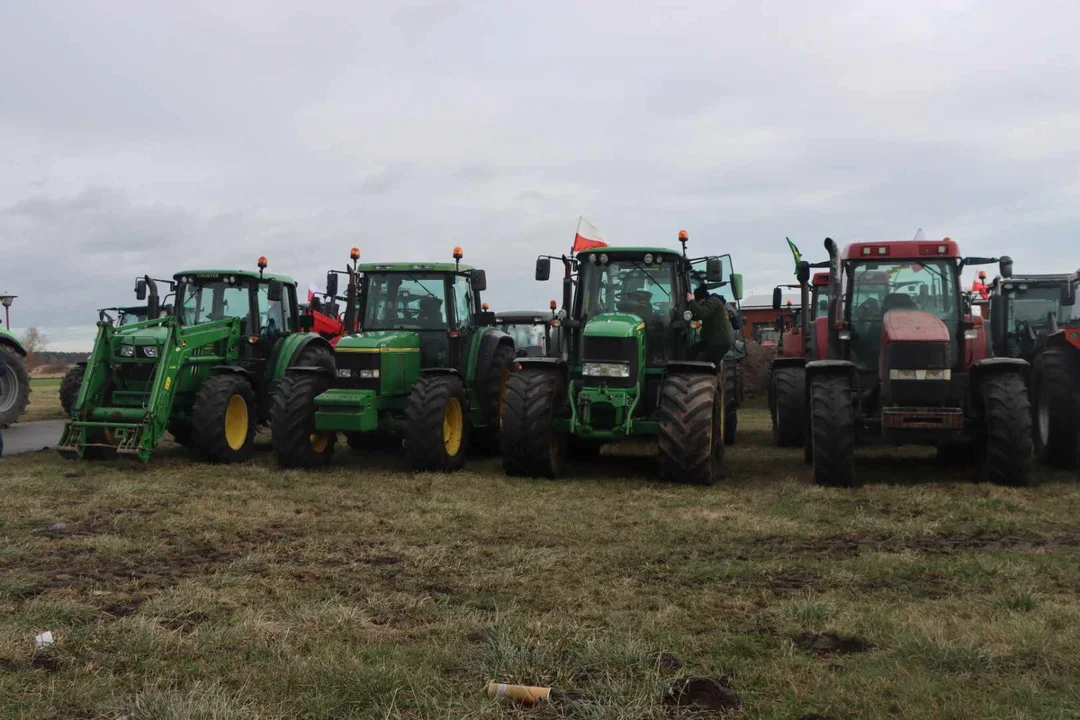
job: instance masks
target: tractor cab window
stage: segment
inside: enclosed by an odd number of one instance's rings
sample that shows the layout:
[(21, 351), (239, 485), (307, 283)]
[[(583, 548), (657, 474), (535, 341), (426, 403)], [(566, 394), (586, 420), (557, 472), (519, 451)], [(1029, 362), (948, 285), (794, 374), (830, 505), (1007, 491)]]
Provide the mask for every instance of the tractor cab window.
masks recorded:
[(1059, 315), (1060, 290), (1059, 286), (1028, 286), (1024, 284), (1020, 284), (1008, 290), (1012, 296), (1012, 301), (1009, 305), (1009, 324), (1010, 330), (1014, 330), (1023, 323), (1036, 327), (1049, 327), (1049, 314)]
[(579, 276), (582, 318), (586, 320), (604, 313), (625, 313), (640, 316), (645, 323), (647, 361), (651, 365), (662, 365), (674, 349), (665, 346), (665, 338), (670, 337), (668, 330), (679, 307), (678, 288), (676, 277), (676, 264), (670, 260), (658, 262), (651, 256), (652, 264), (646, 264), (644, 256), (611, 259), (607, 264), (589, 260), (581, 264)]
[(177, 297), (183, 299), (180, 308), (180, 319), (183, 324), (191, 325), (222, 320), (229, 318), (239, 318), (250, 319), (250, 298), (248, 285), (235, 282), (227, 282), (223, 280), (182, 285)]
[(471, 326), (473, 311), (473, 293), (471, 285), (468, 278), (463, 276), (456, 276), (454, 279), (454, 299), (455, 321), (457, 328), (465, 328)]
[(541, 357), (546, 355), (547, 349), (546, 325), (542, 324), (522, 323), (501, 325), (500, 329), (512, 338), (516, 349), (521, 355)]
[(389, 330), (448, 330), (444, 277), (438, 274), (410, 273), (388, 273), (384, 274), (368, 274), (367, 281), (365, 314), (362, 327), (368, 331)]
[(824, 317), (828, 315), (828, 310), (830, 295), (829, 286), (813, 286), (811, 292), (811, 312), (810, 319), (813, 320), (819, 317)]
[(275, 301), (269, 300), (269, 285), (261, 282), (257, 287), (256, 295), (259, 313), (259, 337), (270, 338), (291, 331), (291, 309), (289, 305), (289, 294), (287, 288), (283, 288), (281, 300)]

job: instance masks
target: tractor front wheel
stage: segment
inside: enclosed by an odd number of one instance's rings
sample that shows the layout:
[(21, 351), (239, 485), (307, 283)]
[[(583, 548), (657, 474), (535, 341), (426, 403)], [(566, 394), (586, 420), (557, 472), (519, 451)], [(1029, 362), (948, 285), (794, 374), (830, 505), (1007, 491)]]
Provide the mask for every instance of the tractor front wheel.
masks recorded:
[(1036, 454), (1040, 461), (1061, 468), (1072, 468), (1077, 461), (1077, 449), (1075, 439), (1080, 426), (1073, 404), (1080, 369), (1068, 354), (1057, 348), (1051, 348), (1039, 354), (1034, 363), (1032, 397), (1033, 405), (1033, 430)]
[(204, 458), (212, 462), (229, 463), (241, 462), (249, 459), (254, 451), (254, 438), (256, 426), (256, 400), (250, 382), (240, 374), (225, 374), (211, 377), (202, 384), (197, 391), (192, 409), (193, 444)]
[(284, 377), (278, 387), (274, 397), (271, 415), (271, 442), (278, 464), (284, 467), (325, 467), (331, 462), (337, 433), (330, 431), (318, 431), (315, 427), (315, 398), (331, 386), (332, 377), (323, 373), (293, 371)]
[(516, 363), (516, 353), (510, 345), (499, 345), (494, 351), (478, 387), (478, 395), (484, 411), (485, 425), (482, 431), (476, 433), (472, 443), (482, 450), (493, 453), (498, 452), (499, 448), (500, 419), (502, 406), (508, 384)]
[(724, 410), (717, 376), (710, 374), (672, 374), (667, 376), (661, 389), (658, 441), (660, 477), (664, 481), (708, 485), (723, 475), (724, 452), (723, 421)]
[(978, 455), (981, 473), (985, 480), (999, 484), (1016, 485), (1029, 485), (1031, 481), (1031, 461), (1033, 451), (1030, 404), (1023, 376), (1015, 373), (995, 373), (986, 376), (980, 383), (983, 414), (978, 444)]
[(82, 364), (77, 364), (69, 369), (65, 374), (61, 381), (59, 391), (59, 395), (62, 407), (65, 415), (70, 416), (75, 405), (85, 372), (86, 366)]
[(557, 478), (564, 472), (567, 452), (567, 436), (556, 432), (555, 422), (566, 395), (566, 385), (560, 373), (544, 370), (522, 370), (511, 375), (507, 385), (502, 412), (500, 443), (504, 472), (510, 476), (521, 476)]
[(4, 427), (17, 422), (29, 403), (29, 398), (31, 390), (29, 377), (23, 356), (12, 347), (8, 345), (0, 344), (0, 351), (4, 356), (8, 370), (5, 374), (0, 375), (0, 427)]
[(848, 487), (855, 484), (854, 465), (854, 447), (855, 443), (851, 385), (849, 378), (843, 375), (821, 375), (812, 379), (810, 392), (812, 460), (815, 484)]
[(470, 430), (467, 399), (462, 381), (456, 375), (436, 375), (420, 378), (413, 388), (409, 398), (405, 414), (405, 449), (412, 471), (438, 471), (449, 472), (461, 469), (465, 464)]
[(794, 447), (802, 444), (804, 440), (805, 416), (805, 371), (800, 368), (781, 368), (774, 369), (770, 382), (770, 390), (772, 418), (772, 427), (774, 442), (779, 447)]
[(739, 390), (739, 370), (741, 363), (737, 361), (724, 361), (723, 366), (723, 381), (724, 385), (723, 394), (724, 413), (723, 440), (725, 445), (734, 445), (736, 441), (736, 436), (738, 421), (738, 409), (741, 401)]

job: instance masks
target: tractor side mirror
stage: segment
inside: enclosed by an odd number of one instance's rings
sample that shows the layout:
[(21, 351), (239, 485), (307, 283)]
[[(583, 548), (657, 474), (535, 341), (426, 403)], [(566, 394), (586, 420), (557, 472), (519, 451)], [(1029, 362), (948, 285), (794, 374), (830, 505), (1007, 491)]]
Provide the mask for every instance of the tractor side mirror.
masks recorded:
[(999, 261), (999, 274), (1004, 278), (1011, 278), (1013, 274), (1013, 260), (1007, 256), (1002, 256)]
[(718, 282), (722, 282), (724, 279), (722, 275), (723, 270), (721, 260), (718, 258), (709, 258), (706, 262), (706, 281), (711, 283)]
[(730, 277), (730, 282), (734, 299), (736, 302), (741, 301), (743, 294), (743, 275), (734, 272)]
[(535, 275), (535, 279), (538, 281), (547, 281), (550, 277), (551, 267), (550, 258), (538, 258), (536, 262)]
[(314, 326), (314, 317), (307, 313), (299, 315), (298, 322), (298, 328), (304, 332), (310, 332)]
[(470, 280), (472, 287), (475, 292), (482, 292), (487, 289), (486, 276), (486, 272), (481, 269), (475, 269), (470, 272)]
[(330, 272), (327, 274), (326, 285), (326, 295), (332, 298), (336, 297), (338, 292), (338, 274), (334, 272)]
[(801, 284), (805, 284), (809, 282), (811, 273), (810, 263), (806, 261), (800, 261), (797, 266), (796, 274), (798, 282)]
[(494, 327), (496, 324), (496, 317), (494, 312), (490, 311), (482, 311), (474, 314), (474, 322), (479, 327)]
[(782, 304), (782, 289), (779, 287), (775, 287), (773, 293), (773, 310), (777, 311), (781, 310)]
[(1070, 281), (1066, 281), (1062, 286), (1061, 290), (1060, 305), (1068, 307), (1075, 306), (1076, 302), (1076, 286)]
[(141, 301), (147, 300), (147, 284), (145, 278), (138, 278), (136, 282), (135, 291), (136, 298)]
[(279, 281), (269, 281), (267, 295), (269, 301), (274, 302), (281, 302), (283, 295), (283, 284)]

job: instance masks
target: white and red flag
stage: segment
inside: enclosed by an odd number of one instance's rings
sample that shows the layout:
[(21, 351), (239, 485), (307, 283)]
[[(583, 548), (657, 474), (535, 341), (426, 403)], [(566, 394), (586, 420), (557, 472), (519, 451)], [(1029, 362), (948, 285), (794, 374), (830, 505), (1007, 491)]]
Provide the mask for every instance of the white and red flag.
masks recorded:
[(572, 252), (579, 252), (585, 250), (604, 247), (608, 246), (606, 239), (599, 229), (592, 224), (582, 216), (579, 219), (577, 230), (572, 248)]
[(307, 295), (307, 300), (309, 304), (314, 298), (316, 293), (322, 292), (318, 288), (317, 284), (313, 281), (309, 281), (309, 287)]

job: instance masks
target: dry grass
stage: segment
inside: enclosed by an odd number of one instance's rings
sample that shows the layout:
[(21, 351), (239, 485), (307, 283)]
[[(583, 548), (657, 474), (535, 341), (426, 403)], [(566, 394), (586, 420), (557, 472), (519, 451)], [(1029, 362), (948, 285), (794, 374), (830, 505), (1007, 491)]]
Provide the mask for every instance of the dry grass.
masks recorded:
[[(743, 701), (736, 718), (1072, 718), (1080, 715), (1079, 541), (1080, 496), (1068, 475), (1047, 474), (1039, 487), (1022, 489), (975, 485), (970, 472), (945, 471), (919, 453), (879, 453), (863, 462), (868, 485), (849, 491), (809, 485), (799, 452), (768, 448), (767, 413), (758, 409), (743, 412), (740, 445), (730, 451), (731, 479), (707, 489), (654, 483), (647, 457), (606, 456), (559, 482), (509, 480), (494, 459), (478, 459), (457, 476), (409, 474), (396, 454), (358, 455), (342, 449), (329, 473), (280, 472), (266, 451), (244, 467), (194, 465), (181, 449), (166, 447), (148, 468), (131, 464), (76, 464), (45, 453), (3, 460), (0, 470), (0, 717), (127, 718), (671, 718), (660, 699), (671, 680), (685, 674), (723, 676)], [(520, 710), (487, 700), (481, 690), (491, 678), (587, 692), (588, 700), (564, 707)], [(35, 655), (32, 637), (45, 629), (57, 635), (55, 652)]]

